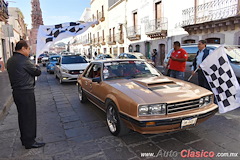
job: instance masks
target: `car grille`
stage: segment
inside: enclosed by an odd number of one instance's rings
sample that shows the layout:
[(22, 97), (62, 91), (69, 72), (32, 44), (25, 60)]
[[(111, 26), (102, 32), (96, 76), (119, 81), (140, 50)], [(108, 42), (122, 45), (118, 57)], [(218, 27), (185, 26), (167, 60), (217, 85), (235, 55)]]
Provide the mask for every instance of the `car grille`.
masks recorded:
[(200, 103), (200, 99), (194, 99), (196, 100), (185, 101), (176, 103), (168, 104), (167, 107), (167, 113), (174, 113), (184, 111), (193, 109), (198, 108), (199, 108), (200, 104), (199, 101)]
[(71, 70), (70, 69), (69, 74), (76, 75), (83, 73), (83, 70)]

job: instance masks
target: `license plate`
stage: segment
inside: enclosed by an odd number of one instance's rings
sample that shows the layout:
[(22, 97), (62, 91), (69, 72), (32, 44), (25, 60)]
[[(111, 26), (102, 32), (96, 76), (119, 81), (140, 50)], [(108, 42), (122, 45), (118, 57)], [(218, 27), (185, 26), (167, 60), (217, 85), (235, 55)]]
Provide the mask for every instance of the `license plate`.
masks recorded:
[(197, 121), (197, 117), (195, 118), (193, 118), (182, 120), (181, 124), (181, 128), (182, 128), (193, 125), (194, 126), (195, 125)]

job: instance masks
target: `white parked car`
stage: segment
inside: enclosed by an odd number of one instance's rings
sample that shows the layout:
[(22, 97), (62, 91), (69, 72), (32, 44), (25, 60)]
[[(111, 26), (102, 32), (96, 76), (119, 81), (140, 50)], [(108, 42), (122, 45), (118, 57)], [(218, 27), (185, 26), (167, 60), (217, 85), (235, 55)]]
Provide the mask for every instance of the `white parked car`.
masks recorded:
[(57, 62), (55, 68), (54, 73), (56, 77), (57, 78), (58, 78), (60, 83), (66, 82), (70, 82), (77, 81), (78, 76), (83, 73), (83, 72), (89, 64), (86, 60), (86, 59), (81, 56), (75, 55), (64, 55), (66, 56), (61, 56), (58, 63)]
[(42, 58), (41, 61), (42, 65), (45, 67), (49, 60), (49, 58), (50, 57), (46, 56)]

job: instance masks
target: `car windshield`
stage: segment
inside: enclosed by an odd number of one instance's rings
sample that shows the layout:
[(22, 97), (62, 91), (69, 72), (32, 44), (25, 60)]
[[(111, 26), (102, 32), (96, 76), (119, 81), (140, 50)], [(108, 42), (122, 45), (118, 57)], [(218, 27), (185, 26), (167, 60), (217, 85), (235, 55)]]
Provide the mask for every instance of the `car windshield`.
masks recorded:
[(83, 57), (79, 56), (63, 56), (62, 59), (62, 64), (67, 64), (82, 63), (88, 63)]
[(50, 57), (49, 61), (51, 62), (58, 61), (58, 59), (61, 57)]
[(157, 69), (156, 69), (149, 64), (143, 61), (139, 61), (135, 60), (137, 61), (126, 61), (108, 62), (104, 63), (103, 74), (103, 76), (104, 80), (121, 79), (142, 78), (145, 77), (161, 76), (162, 74), (157, 71)]
[(227, 54), (230, 61), (234, 63), (240, 63), (240, 46), (225, 46), (225, 50)]

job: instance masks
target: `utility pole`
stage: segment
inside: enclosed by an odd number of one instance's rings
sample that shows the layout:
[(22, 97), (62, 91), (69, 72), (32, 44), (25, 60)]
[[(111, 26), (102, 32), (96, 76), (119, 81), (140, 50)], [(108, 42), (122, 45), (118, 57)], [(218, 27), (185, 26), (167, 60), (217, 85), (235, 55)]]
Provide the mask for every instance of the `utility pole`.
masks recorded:
[(198, 0), (194, 0), (194, 24), (198, 23), (197, 22), (197, 12)]

